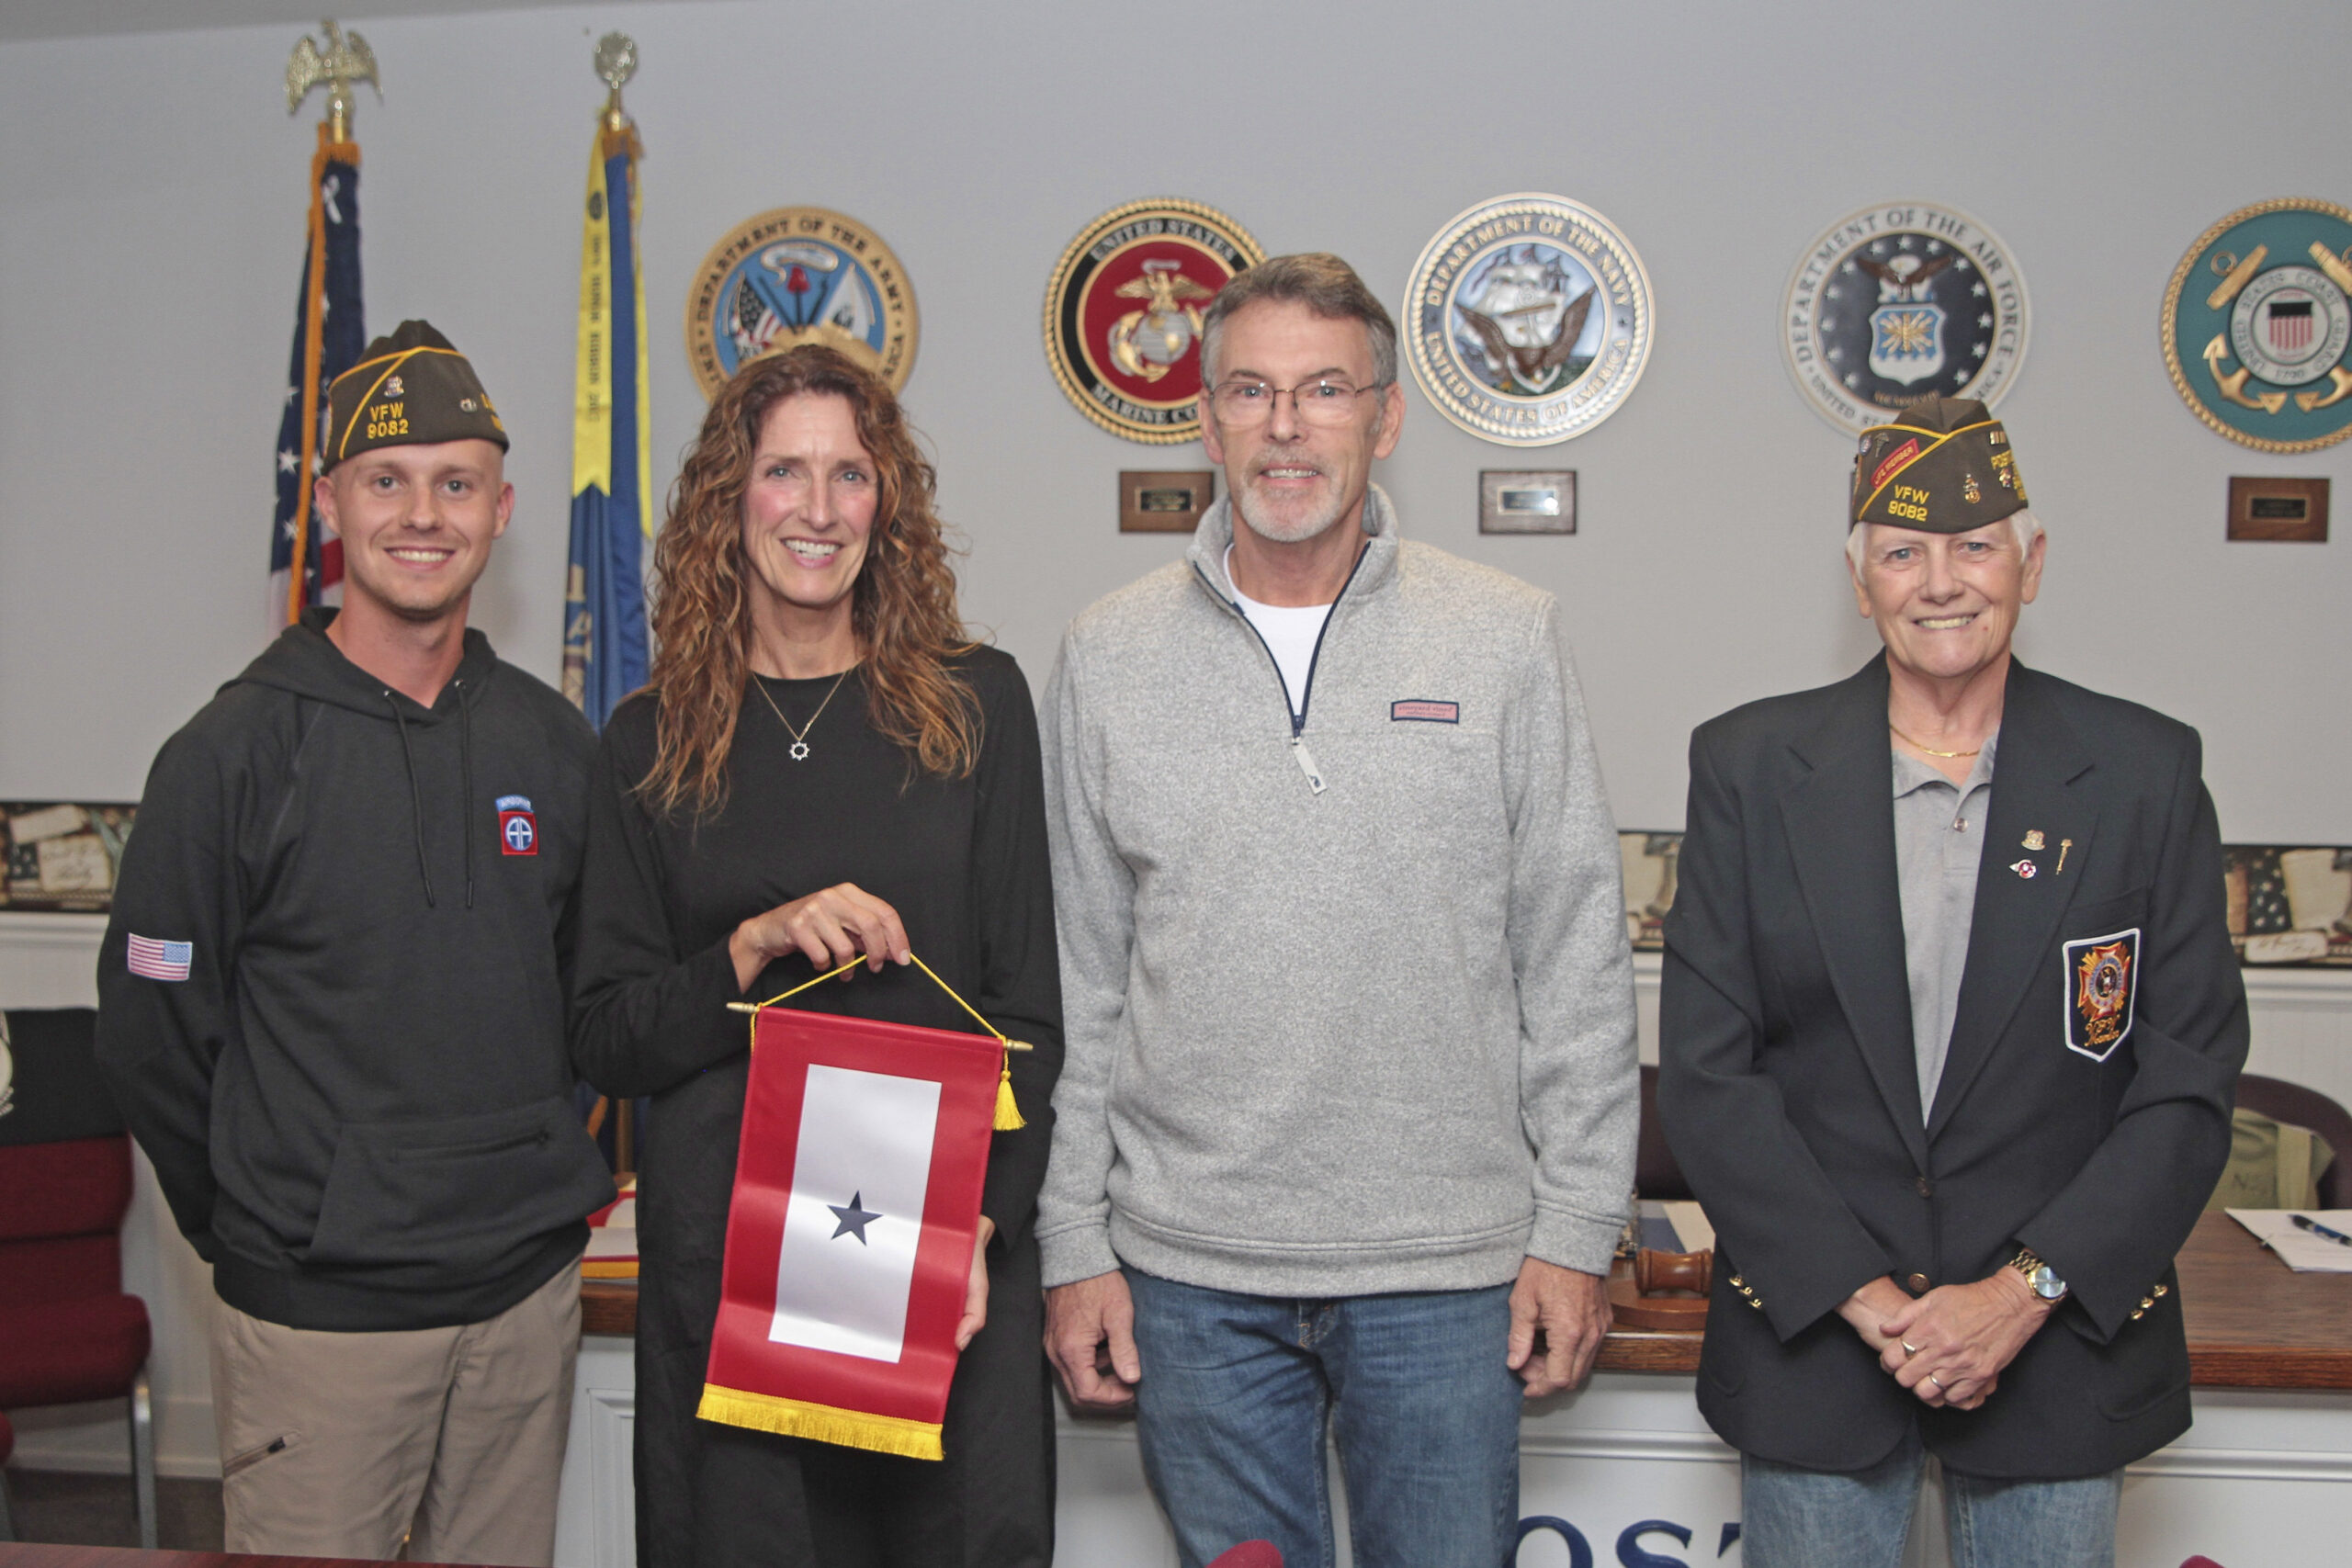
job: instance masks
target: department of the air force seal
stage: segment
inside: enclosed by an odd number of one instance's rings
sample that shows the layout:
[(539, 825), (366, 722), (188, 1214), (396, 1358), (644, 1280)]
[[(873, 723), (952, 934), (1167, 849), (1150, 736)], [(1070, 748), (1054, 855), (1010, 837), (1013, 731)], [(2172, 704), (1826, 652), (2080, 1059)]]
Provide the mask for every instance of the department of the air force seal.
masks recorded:
[(2352, 435), (2352, 371), (2345, 362), (2352, 333), (2352, 210), (2320, 200), (2278, 199), (2244, 208), (2213, 225), (2189, 248), (2174, 273), (2162, 307), (2161, 335), (2166, 366), (2177, 389), (2199, 419), (2230, 439), (2267, 453), (2299, 453), (2324, 447)]
[(1655, 329), (1650, 283), (1636, 253), (1617, 228), (1590, 209), (1558, 196), (1520, 193), (1482, 202), (1452, 220), (1425, 247), (1410, 276), (1404, 313), (1409, 361), (1425, 394), (1446, 418), (1476, 434), (1509, 446), (1554, 445), (1589, 430), (1621, 407), (1645, 367)]
[(895, 392), (903, 389), (915, 357), (920, 326), (914, 295), (900, 261), (877, 235), (850, 218), (819, 208), (784, 208), (763, 213), (738, 226), (707, 254), (689, 290), (685, 318), (686, 353), (706, 397), (714, 396), (741, 364), (808, 342), (828, 343), (879, 375)]
[(1265, 257), (1256, 241), (1230, 217), (1209, 207), (1186, 200), (1158, 198), (1123, 204), (1091, 221), (1067, 247), (1051, 276), (1044, 305), (1044, 331), (1047, 357), (1057, 383), (1082, 412), (1111, 432), (1149, 445), (1193, 440), (1199, 433), (1197, 400), (1202, 388), (1199, 344), (1204, 309), (1227, 279)]
[(1805, 248), (1788, 283), (1781, 317), (1783, 357), (1804, 399), (1829, 423), (1853, 435), (1933, 395), (1973, 399), (1993, 408), (2014, 382), (2026, 350), (2030, 311), (2024, 280), (2007, 247), (1979, 221), (1949, 207), (1898, 201), (1860, 209), (1828, 227)]

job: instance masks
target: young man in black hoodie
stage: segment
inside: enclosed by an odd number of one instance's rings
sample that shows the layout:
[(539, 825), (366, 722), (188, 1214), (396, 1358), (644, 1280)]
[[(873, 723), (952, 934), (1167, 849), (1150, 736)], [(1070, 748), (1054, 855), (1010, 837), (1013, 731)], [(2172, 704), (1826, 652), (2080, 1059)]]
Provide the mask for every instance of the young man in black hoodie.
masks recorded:
[(214, 1269), (213, 1382), (231, 1551), (390, 1559), (524, 1564), (549, 1562), (578, 1333), (578, 1269), (589, 1213), (612, 1198), (612, 1181), (575, 1115), (564, 1007), (593, 733), (578, 712), (465, 627), (469, 594), (513, 510), (503, 427), (468, 362), (426, 323), (408, 321), (334, 383), (317, 510), (341, 535), (346, 572), (344, 609), (306, 614), (164, 747), (153, 766), (125, 858), (99, 970), (98, 1055), (182, 1230)]

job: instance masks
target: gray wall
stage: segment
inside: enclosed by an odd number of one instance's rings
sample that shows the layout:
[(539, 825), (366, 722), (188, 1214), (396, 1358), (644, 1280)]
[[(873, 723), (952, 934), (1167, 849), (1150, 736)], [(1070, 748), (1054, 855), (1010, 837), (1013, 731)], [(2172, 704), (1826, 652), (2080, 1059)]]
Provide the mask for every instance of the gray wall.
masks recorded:
[[(2049, 579), (2020, 638), (2028, 660), (2199, 726), (2225, 832), (2233, 839), (2352, 841), (2344, 617), (2351, 545), (2227, 545), (2221, 519), (2230, 473), (2352, 474), (2352, 446), (2281, 460), (2230, 446), (2192, 419), (2165, 380), (2154, 326), (2168, 271), (2200, 230), (2235, 206), (2281, 194), (2348, 200), (2340, 109), (2352, 15), (2341, 3), (2238, 6), (1486, 4), (923, 4), (664, 5), (351, 19), (375, 45), (387, 92), (360, 105), (369, 326), (427, 314), (473, 356), (513, 428), (519, 510), (475, 609), (505, 656), (550, 679), (559, 665), (579, 203), (599, 88), (588, 70), (593, 37), (618, 26), (640, 40), (646, 277), (652, 324), (657, 477), (665, 484), (702, 408), (679, 343), (684, 285), (703, 252), (741, 218), (778, 204), (830, 205), (874, 226), (906, 260), (920, 297), (923, 341), (907, 398), (939, 454), (945, 512), (969, 536), (964, 604), (1043, 683), (1061, 626), (1087, 601), (1176, 554), (1176, 541), (1114, 533), (1115, 470), (1199, 459), (1119, 442), (1070, 409), (1044, 367), (1037, 319), (1046, 274), (1075, 229), (1117, 201), (1170, 193), (1224, 207), (1272, 250), (1336, 249), (1395, 304), (1419, 247), (1455, 211), (1490, 194), (1550, 189), (1592, 204), (1632, 236), (1660, 299), (1658, 349), (1627, 408), (1550, 457), (1580, 471), (1585, 530), (1574, 538), (1481, 539), (1475, 529), (1476, 470), (1522, 460), (1453, 429), (1413, 390), (1404, 443), (1384, 475), (1413, 534), (1552, 587), (1565, 600), (1619, 818), (1627, 827), (1679, 824), (1688, 728), (1746, 698), (1836, 679), (1875, 647), (1849, 604), (1839, 548), (1849, 445), (1802, 404), (1779, 364), (1775, 320), (1786, 274), (1815, 231), (1864, 202), (1902, 197), (1958, 205), (1994, 226), (2021, 258), (2036, 314), (2024, 373), (2003, 410), (2052, 540)], [(0, 43), (0, 797), (133, 797), (153, 749), (259, 646), (272, 448), (292, 313), (315, 107), (288, 118), (279, 84), (298, 27)]]

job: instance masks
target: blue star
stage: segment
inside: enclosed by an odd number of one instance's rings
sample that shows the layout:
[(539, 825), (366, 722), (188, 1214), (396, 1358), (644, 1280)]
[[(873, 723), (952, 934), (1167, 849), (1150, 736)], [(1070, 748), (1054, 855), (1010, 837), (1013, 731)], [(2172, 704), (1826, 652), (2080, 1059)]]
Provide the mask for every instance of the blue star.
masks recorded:
[(882, 1216), (876, 1212), (865, 1211), (862, 1208), (862, 1191), (854, 1194), (850, 1206), (826, 1206), (837, 1218), (839, 1224), (830, 1239), (837, 1239), (845, 1235), (854, 1235), (862, 1245), (868, 1245), (865, 1228), (870, 1222)]

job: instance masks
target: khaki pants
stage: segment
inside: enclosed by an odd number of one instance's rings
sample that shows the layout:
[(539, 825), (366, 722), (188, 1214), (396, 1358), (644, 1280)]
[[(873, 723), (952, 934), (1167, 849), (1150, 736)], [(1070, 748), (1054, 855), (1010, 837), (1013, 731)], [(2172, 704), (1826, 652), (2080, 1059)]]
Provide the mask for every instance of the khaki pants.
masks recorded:
[(415, 1331), (350, 1333), (288, 1329), (218, 1303), (212, 1346), (213, 1397), (223, 1463), (226, 1550), (232, 1552), (389, 1560), (404, 1555), (411, 1561), (544, 1567), (550, 1562), (580, 1328), (579, 1269), (571, 1265), (510, 1310), (478, 1325)]

